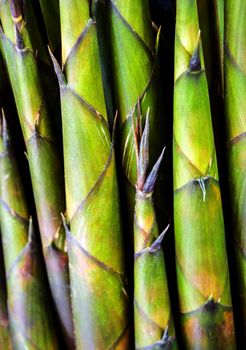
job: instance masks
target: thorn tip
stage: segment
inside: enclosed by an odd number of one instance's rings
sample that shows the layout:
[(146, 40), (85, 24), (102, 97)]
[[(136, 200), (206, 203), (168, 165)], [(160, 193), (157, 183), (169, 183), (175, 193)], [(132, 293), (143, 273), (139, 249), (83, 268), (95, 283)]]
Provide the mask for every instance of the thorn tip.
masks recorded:
[(200, 31), (199, 29), (198, 34), (197, 41), (195, 49), (191, 57), (189, 65), (189, 72), (200, 72), (202, 68), (201, 64), (200, 55), (200, 51), (199, 53), (200, 47)]

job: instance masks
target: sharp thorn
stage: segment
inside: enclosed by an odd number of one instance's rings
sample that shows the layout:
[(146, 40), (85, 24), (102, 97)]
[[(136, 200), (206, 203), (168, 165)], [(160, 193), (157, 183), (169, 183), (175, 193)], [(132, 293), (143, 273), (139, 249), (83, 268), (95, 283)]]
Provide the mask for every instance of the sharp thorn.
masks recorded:
[(145, 194), (152, 193), (156, 182), (159, 170), (164, 154), (166, 147), (164, 147), (157, 161), (153, 167), (143, 187), (143, 191)]
[(138, 124), (138, 129), (139, 139), (141, 139), (143, 131), (142, 128), (142, 119), (141, 106), (141, 102), (139, 97), (138, 100), (138, 114), (137, 118)]
[(138, 121), (137, 119), (137, 124), (135, 128), (134, 119), (133, 113), (131, 116), (132, 124), (132, 128), (134, 144), (135, 151), (137, 162), (138, 162), (139, 153), (138, 136)]
[(2, 107), (1, 109), (0, 116), (0, 134), (2, 138), (4, 147), (7, 150), (9, 147), (9, 141), (10, 143), (9, 135), (8, 131), (7, 124), (4, 111)]
[(116, 128), (118, 119), (118, 110), (116, 110), (113, 122), (112, 135), (112, 145), (114, 145), (115, 136), (116, 132)]
[(159, 50), (160, 42), (161, 30), (161, 26), (159, 26), (157, 33), (155, 45), (155, 55), (157, 55)]
[(200, 51), (200, 31), (199, 29), (198, 35), (196, 47), (191, 57), (189, 65), (189, 71), (192, 72), (200, 72), (202, 67), (201, 68)]
[(165, 344), (168, 340), (169, 338), (168, 325), (165, 329), (162, 339), (162, 340)]
[(157, 238), (152, 244), (150, 248), (150, 252), (152, 253), (157, 251), (159, 248), (160, 250), (161, 244), (170, 226), (170, 224), (168, 224), (166, 228), (164, 230)]
[(28, 241), (30, 244), (33, 240), (34, 236), (34, 228), (33, 223), (32, 216), (29, 217), (28, 233)]
[(69, 229), (67, 221), (64, 215), (63, 214), (62, 212), (61, 214), (62, 220), (66, 235), (69, 236), (71, 235), (71, 233)]
[(53, 65), (58, 81), (61, 88), (65, 88), (67, 86), (67, 82), (64, 74), (63, 73), (59, 64), (49, 47), (48, 45), (48, 49)]
[(146, 118), (144, 130), (141, 139), (139, 149), (139, 155), (137, 165), (137, 170), (138, 176), (137, 185), (138, 189), (142, 190), (144, 186), (146, 178), (146, 175), (149, 164), (149, 108), (146, 115)]

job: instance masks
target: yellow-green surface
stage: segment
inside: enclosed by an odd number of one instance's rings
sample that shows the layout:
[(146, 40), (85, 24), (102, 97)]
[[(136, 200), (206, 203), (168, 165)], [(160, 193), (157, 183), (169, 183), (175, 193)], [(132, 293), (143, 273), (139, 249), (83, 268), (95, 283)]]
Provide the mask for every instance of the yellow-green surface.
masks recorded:
[(47, 295), (45, 280), (39, 253), (35, 240), (32, 223), (29, 219), (29, 215), (22, 185), (16, 162), (12, 151), (8, 132), (5, 120), (1, 117), (0, 140), (0, 210), (1, 236), (6, 274), (7, 292), (7, 300), (9, 319), (9, 325), (13, 346), (15, 350), (19, 350), (28, 349), (33, 350), (40, 349), (47, 350), (58, 350), (58, 346), (54, 324), (52, 318), (51, 310)]
[(12, 345), (10, 336), (9, 323), (7, 309), (7, 299), (6, 288), (5, 273), (3, 260), (2, 251), (2, 246), (0, 249), (0, 347), (1, 349), (12, 350)]
[(175, 49), (174, 122), (173, 153), (174, 195), (174, 215), (175, 247), (180, 313), (180, 322), (184, 349), (209, 349), (213, 350), (226, 349), (235, 349), (233, 313), (232, 309), (223, 217), (220, 190), (211, 116), (207, 82), (202, 55), (202, 51), (197, 12), (196, 0), (185, 1), (178, 0), (177, 5)]
[(119, 203), (114, 151), (107, 118), (99, 60), (99, 54), (97, 38), (97, 25), (95, 19), (91, 18), (89, 2), (85, 1), (70, 1), (60, 0), (62, 44), (62, 71), (53, 57), (55, 67), (60, 85), (64, 153), (67, 218), (71, 230), (67, 230), (67, 237), (71, 286), (72, 303), (75, 331), (76, 345), (78, 349), (129, 349), (129, 331), (128, 298), (124, 268), (123, 253), (123, 241), (120, 218)]
[(135, 138), (139, 145), (136, 145), (137, 155), (137, 168), (138, 174), (137, 178), (135, 204), (134, 225), (134, 314), (135, 346), (136, 349), (177, 349), (177, 346), (171, 311), (167, 279), (162, 243), (165, 231), (159, 236), (159, 231), (156, 218), (152, 195), (160, 164), (163, 156), (163, 152), (152, 171), (148, 174), (149, 157), (148, 153), (149, 145), (149, 120), (147, 117), (144, 131), (140, 142), (136, 134)]
[[(57, 150), (58, 146), (55, 137), (54, 127), (56, 120), (55, 107), (55, 96), (58, 92), (54, 75), (49, 60), (47, 49), (41, 39), (33, 12), (32, 5), (29, 1), (23, 1), (23, 7), (19, 7), (19, 2), (1, 0), (0, 5), (0, 16), (3, 28), (0, 33), (3, 50), (6, 61), (11, 84), (26, 146), (28, 159), (37, 214), (43, 249), (50, 286), (60, 321), (68, 346), (73, 346), (73, 334), (70, 302), (67, 254), (65, 250), (65, 234), (62, 224), (61, 214), (65, 209), (65, 199), (62, 164)], [(12, 17), (18, 16), (21, 20), (15, 24)], [(11, 14), (9, 3), (11, 7)]]
[(239, 308), (239, 313), (238, 317), (242, 333), (241, 335), (245, 342), (246, 312), (246, 210), (246, 112), (246, 102), (245, 98), (246, 90), (246, 62), (245, 58), (246, 48), (246, 26), (245, 22), (246, 10), (246, 3), (242, 1), (233, 2), (235, 1), (227, 0), (225, 6), (225, 103), (225, 109), (227, 130), (228, 170), (230, 193), (230, 198), (232, 213), (232, 227), (231, 238), (234, 243), (234, 248), (236, 268), (233, 271), (236, 277), (237, 283), (235, 290)]
[(164, 144), (163, 111), (163, 100), (157, 54), (158, 36), (153, 30), (149, 10), (149, 4), (147, 0), (139, 0), (135, 1), (127, 0), (108, 0), (108, 40), (110, 40), (110, 55), (111, 53), (113, 83), (114, 89), (115, 107), (119, 112), (118, 122), (119, 128), (119, 138), (121, 163), (125, 179), (125, 190), (127, 201), (126, 207), (128, 220), (132, 225), (134, 213), (136, 173), (136, 158), (134, 148), (132, 125), (132, 117), (136, 118), (138, 113), (138, 100), (144, 120), (148, 108), (150, 108), (150, 163), (152, 166), (160, 153)]
[(45, 25), (49, 43), (49, 45), (52, 51), (57, 53), (58, 55), (62, 54), (60, 52), (61, 47), (60, 24), (59, 2), (59, 0), (39, 0), (40, 5)]

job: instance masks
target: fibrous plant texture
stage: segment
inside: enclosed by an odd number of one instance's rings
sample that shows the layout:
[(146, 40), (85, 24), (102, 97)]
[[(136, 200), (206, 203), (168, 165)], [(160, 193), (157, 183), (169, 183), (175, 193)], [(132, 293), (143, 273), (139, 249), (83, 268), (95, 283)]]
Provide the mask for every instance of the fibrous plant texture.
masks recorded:
[(67, 229), (67, 237), (71, 285), (72, 304), (75, 330), (76, 345), (78, 349), (129, 349), (129, 333), (128, 298), (123, 258), (123, 241), (119, 206), (118, 187), (116, 174), (114, 148), (108, 122), (100, 67), (97, 34), (97, 24), (94, 17), (93, 9), (87, 1), (66, 1), (60, 0), (62, 46), (62, 71), (53, 56), (53, 60), (60, 86), (64, 150), (67, 220), (71, 230)]
[(230, 199), (232, 214), (232, 239), (234, 247), (235, 265), (233, 271), (236, 276), (237, 284), (235, 289), (239, 307), (239, 322), (242, 327), (244, 341), (246, 341), (245, 333), (246, 321), (246, 223), (246, 116), (245, 112), (246, 74), (246, 62), (245, 58), (246, 42), (246, 28), (245, 24), (246, 8), (246, 3), (242, 1), (235, 2), (228, 0), (225, 5), (225, 105), (227, 132), (228, 178), (230, 193)]
[(144, 120), (148, 107), (150, 107), (150, 114), (149, 118), (150, 128), (150, 164), (152, 167), (160, 152), (164, 144), (163, 137), (164, 133), (163, 122), (162, 88), (160, 82), (160, 75), (157, 52), (158, 46), (158, 35), (154, 31), (152, 27), (149, 9), (149, 2), (146, 0), (120, 0), (116, 1), (110, 0), (106, 3), (108, 4), (109, 30), (110, 48), (112, 60), (112, 72), (114, 84), (115, 105), (119, 112), (119, 119), (118, 123), (119, 127), (120, 151), (121, 163), (125, 178), (125, 189), (128, 214), (127, 216), (131, 224), (133, 222), (135, 198), (135, 185), (137, 180), (136, 161), (132, 124), (132, 118), (137, 119), (139, 104)]
[(202, 53), (197, 13), (196, 1), (192, 0), (186, 2), (177, 0), (177, 9), (175, 47), (175, 77), (174, 100), (174, 129), (173, 152), (174, 161), (173, 165), (174, 185), (174, 218), (176, 263), (178, 282), (178, 289), (180, 308), (180, 321), (185, 349), (235, 349), (235, 339), (230, 287), (221, 199), (215, 147), (214, 141), (207, 82)]
[(57, 91), (55, 79), (48, 53), (39, 30), (30, 1), (1, 0), (0, 15), (2, 25), (1, 32), (1, 41), (20, 121), (26, 146), (36, 207), (44, 254), (49, 281), (57, 311), (63, 330), (68, 345), (73, 343), (73, 334), (69, 287), (68, 264), (65, 240), (65, 234), (62, 222), (61, 214), (65, 209), (63, 177), (63, 171), (55, 137), (54, 126), (56, 122), (51, 106), (55, 104)]
[(1, 238), (6, 272), (7, 292), (8, 299), (7, 300), (9, 319), (9, 326), (12, 338), (13, 348), (17, 350), (28, 349), (33, 349), (54, 350), (58, 349), (58, 344), (55, 329), (51, 315), (51, 310), (48, 298), (47, 288), (41, 261), (34, 235), (32, 221), (29, 214), (23, 189), (22, 183), (11, 145), (9, 135), (4, 116), (1, 114), (0, 127), (0, 204)]
[(169, 294), (162, 243), (167, 229), (164, 230), (160, 236), (159, 233), (152, 196), (160, 165), (164, 154), (164, 149), (148, 176), (149, 156), (149, 120), (147, 115), (144, 132), (141, 136), (140, 120), (139, 119), (135, 128), (135, 144), (137, 163), (137, 177), (135, 207), (134, 224), (134, 314), (135, 340), (135, 345), (136, 349), (152, 349), (157, 348), (170, 349), (177, 349), (174, 327), (172, 318)]

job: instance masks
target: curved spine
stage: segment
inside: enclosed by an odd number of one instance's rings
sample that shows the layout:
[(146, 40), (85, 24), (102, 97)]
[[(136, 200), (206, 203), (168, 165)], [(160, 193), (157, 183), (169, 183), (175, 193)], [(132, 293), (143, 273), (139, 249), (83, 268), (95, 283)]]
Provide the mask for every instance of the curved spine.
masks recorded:
[(177, 7), (175, 47), (175, 65), (173, 155), (174, 195), (174, 219), (176, 262), (180, 311), (180, 320), (184, 349), (209, 350), (235, 349), (235, 337), (229, 278), (223, 217), (214, 138), (211, 117), (208, 89), (201, 48), (196, 1), (192, 0), (187, 1), (177, 0)]
[(235, 1), (227, 0), (225, 4), (225, 108), (227, 135), (227, 151), (229, 184), (231, 208), (232, 212), (232, 240), (234, 248), (235, 264), (233, 271), (235, 274), (237, 282), (236, 288), (239, 317), (239, 323), (241, 326), (241, 335), (246, 344), (246, 337), (245, 333), (246, 325), (246, 214), (246, 134), (246, 104), (245, 100), (246, 92), (246, 63), (245, 59), (246, 45), (246, 26), (245, 22), (246, 10), (246, 3), (243, 1)]
[(60, 0), (62, 43), (62, 58), (63, 66), (62, 71), (53, 56), (53, 61), (60, 85), (65, 169), (65, 179), (67, 214), (70, 230), (67, 227), (67, 237), (71, 286), (72, 303), (75, 331), (76, 345), (77, 349), (85, 350), (96, 349), (130, 349), (129, 337), (128, 296), (126, 290), (126, 279), (124, 270), (123, 247), (119, 207), (118, 189), (113, 145), (111, 141), (110, 131), (108, 123), (100, 68), (96, 21), (92, 18), (93, 10), (88, 1), (72, 0), (73, 1)]
[[(114, 86), (115, 105), (119, 112), (119, 128), (120, 150), (121, 163), (125, 178), (125, 189), (127, 204), (128, 215), (131, 226), (133, 222), (135, 199), (135, 184), (137, 180), (136, 165), (136, 157), (134, 149), (134, 145), (132, 125), (132, 117), (136, 120), (138, 112), (138, 104), (144, 117), (150, 106), (150, 165), (152, 166), (160, 153), (164, 143), (161, 138), (164, 134), (163, 121), (163, 100), (157, 51), (158, 51), (159, 32), (156, 36), (153, 30), (149, 10), (149, 2), (146, 0), (107, 0), (109, 16), (109, 35), (111, 46), (111, 51), (112, 71)], [(161, 200), (156, 201), (157, 206)]]
[(58, 345), (46, 291), (44, 275), (42, 271), (42, 267), (34, 237), (32, 223), (29, 219), (29, 215), (22, 185), (16, 162), (14, 158), (5, 119), (1, 115), (0, 140), (0, 213), (1, 235), (6, 272), (7, 292), (8, 297), (7, 300), (9, 319), (9, 323), (13, 346), (15, 350), (29, 349), (58, 350)]
[(0, 14), (2, 25), (0, 32), (4, 54), (13, 91), (27, 151), (36, 208), (44, 255), (50, 286), (61, 326), (69, 348), (73, 349), (73, 331), (70, 300), (68, 265), (65, 240), (65, 235), (61, 215), (65, 208), (65, 203), (63, 171), (54, 129), (56, 120), (54, 120), (56, 95), (58, 91), (47, 51), (42, 41), (34, 15), (31, 2), (24, 0), (1, 0)]
[(175, 337), (175, 334), (171, 312), (170, 302), (165, 265), (162, 243), (167, 228), (160, 236), (156, 218), (152, 195), (159, 168), (164, 154), (164, 150), (148, 176), (147, 172), (149, 160), (149, 120), (147, 115), (144, 132), (141, 137), (140, 133), (140, 129), (138, 124), (135, 133), (136, 154), (138, 170), (135, 205), (134, 226), (134, 310), (135, 346), (136, 349), (173, 349), (178, 349)]

